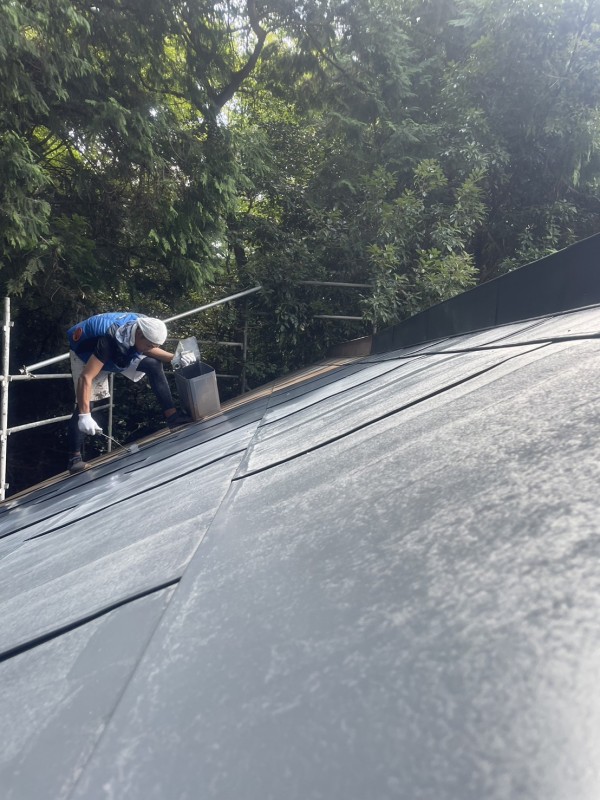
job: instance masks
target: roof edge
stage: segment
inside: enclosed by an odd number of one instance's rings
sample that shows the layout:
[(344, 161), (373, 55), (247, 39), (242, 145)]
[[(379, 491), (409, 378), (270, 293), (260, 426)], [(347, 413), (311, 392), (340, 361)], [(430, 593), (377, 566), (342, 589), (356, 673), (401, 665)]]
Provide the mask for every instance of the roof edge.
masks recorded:
[(443, 338), (483, 330), (507, 323), (529, 320), (551, 314), (557, 314), (600, 303), (600, 234), (595, 234), (564, 249), (480, 285), (429, 308), (404, 321), (373, 335), (371, 353), (375, 354)]

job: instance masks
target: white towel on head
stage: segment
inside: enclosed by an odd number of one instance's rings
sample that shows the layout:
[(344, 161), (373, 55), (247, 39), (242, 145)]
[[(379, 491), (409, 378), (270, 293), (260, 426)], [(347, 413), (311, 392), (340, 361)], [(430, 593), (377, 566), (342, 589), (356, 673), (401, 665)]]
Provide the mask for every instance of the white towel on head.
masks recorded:
[(128, 348), (135, 346), (135, 335), (138, 325), (137, 320), (118, 327), (114, 335), (118, 342)]

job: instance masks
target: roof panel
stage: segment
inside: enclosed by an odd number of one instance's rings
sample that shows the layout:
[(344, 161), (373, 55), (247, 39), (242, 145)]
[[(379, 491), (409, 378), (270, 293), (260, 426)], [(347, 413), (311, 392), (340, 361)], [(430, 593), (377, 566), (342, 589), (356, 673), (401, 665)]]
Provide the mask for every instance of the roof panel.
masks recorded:
[(127, 598), (178, 579), (213, 518), (241, 459), (239, 454), (226, 457), (169, 483), (168, 489), (151, 485), (147, 492), (136, 494), (109, 507), (93, 505), (89, 513), (81, 505), (78, 518), (67, 525), (62, 519), (59, 527), (40, 533), (35, 527), (27, 530), (28, 534), (40, 537), (23, 542), (22, 547), (0, 561), (0, 614), (4, 621), (0, 629), (0, 654), (83, 619)]
[(537, 321), (536, 327), (532, 329), (533, 336), (537, 339), (545, 337), (562, 337), (574, 335), (596, 337), (600, 331), (600, 311), (599, 307), (593, 307), (555, 316)]
[(3, 800), (23, 800), (29, 798), (60, 800), (67, 798), (119, 700), (123, 687), (129, 679), (166, 606), (172, 590), (164, 590), (128, 604), (35, 649), (0, 663), (0, 702), (4, 730), (10, 734), (3, 737), (0, 752), (0, 783)]
[(595, 621), (600, 611), (600, 576), (589, 556), (598, 553), (597, 515), (598, 449), (588, 433), (597, 416), (592, 404), (580, 401), (600, 379), (600, 346), (580, 342), (537, 352), (473, 380), (424, 401), (419, 412), (387, 418), (306, 455), (238, 481), (193, 560), (143, 660), (73, 797), (165, 798), (194, 796), (261, 798), (301, 798), (348, 797), (464, 799), (596, 797), (600, 707), (591, 692), (600, 662), (600, 642)]
[[(318, 365), (242, 399), (223, 415), (145, 443), (139, 453), (111, 458), (83, 477), (59, 481), (5, 504), (0, 515), (0, 635), (8, 648), (23, 643), (24, 651), (0, 662), (0, 707), (5, 718), (0, 783), (18, 800), (38, 800), (46, 784), (52, 798), (239, 798), (424, 798), (472, 800), (595, 798), (600, 790), (598, 779), (600, 709), (593, 692), (599, 659), (598, 447), (594, 438), (600, 347), (597, 340), (568, 341), (573, 332), (594, 335), (598, 311), (588, 310), (447, 339), (356, 362)], [(151, 591), (170, 576), (179, 582), (163, 594)]]
[(537, 346), (531, 345), (504, 351), (484, 351), (472, 354), (469, 359), (456, 355), (434, 355), (401, 361), (398, 368), (381, 377), (372, 365), (366, 368), (372, 376), (370, 382), (365, 382), (363, 372), (352, 376), (355, 386), (349, 389), (344, 381), (339, 392), (329, 398), (325, 397), (312, 404), (312, 395), (307, 395), (303, 401), (305, 408), (301, 410), (291, 404), (289, 416), (283, 418), (281, 408), (277, 412), (272, 423), (268, 409), (240, 470), (240, 475), (259, 470), (319, 446), (325, 442), (338, 438), (376, 419), (399, 411), (457, 383), (470, 380), (478, 374), (494, 368), (507, 361), (529, 352)]
[(58, 487), (34, 504), (20, 503), (13, 508), (10, 519), (0, 524), (0, 536), (21, 534), (20, 539), (26, 540), (62, 527), (73, 521), (92, 515), (126, 500), (154, 492), (160, 486), (167, 484), (172, 480), (201, 469), (215, 460), (243, 452), (256, 427), (254, 423), (225, 433), (217, 437), (199, 435), (195, 439), (179, 438), (177, 446), (171, 441), (166, 442), (164, 447), (151, 446), (131, 455), (119, 455), (112, 461), (95, 466), (82, 475), (75, 476), (59, 489)]

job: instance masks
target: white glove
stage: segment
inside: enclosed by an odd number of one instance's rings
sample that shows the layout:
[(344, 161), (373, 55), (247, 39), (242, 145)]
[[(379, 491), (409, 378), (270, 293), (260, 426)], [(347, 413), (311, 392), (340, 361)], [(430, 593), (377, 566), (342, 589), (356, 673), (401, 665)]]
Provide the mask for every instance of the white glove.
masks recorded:
[(196, 362), (196, 356), (191, 352), (185, 352), (185, 351), (176, 354), (172, 360), (172, 366), (175, 368), (181, 368), (186, 367)]
[(101, 428), (95, 421), (92, 417), (90, 412), (85, 414), (80, 414), (78, 421), (78, 429), (85, 434), (91, 435), (95, 435), (102, 432)]

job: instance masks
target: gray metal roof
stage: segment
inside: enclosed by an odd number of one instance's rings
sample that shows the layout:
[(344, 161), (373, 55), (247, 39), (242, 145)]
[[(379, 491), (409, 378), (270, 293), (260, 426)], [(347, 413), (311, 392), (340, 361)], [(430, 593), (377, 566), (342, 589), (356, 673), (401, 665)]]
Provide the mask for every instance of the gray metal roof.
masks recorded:
[(100, 464), (93, 471), (38, 488), (0, 506), (0, 781), (2, 800), (86, 799), (357, 800), (508, 800), (596, 800), (600, 794), (600, 711), (596, 688), (600, 656), (600, 447), (597, 442), (600, 413), (600, 309), (592, 308), (421, 345), (303, 373), (211, 418)]

